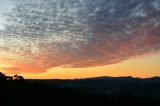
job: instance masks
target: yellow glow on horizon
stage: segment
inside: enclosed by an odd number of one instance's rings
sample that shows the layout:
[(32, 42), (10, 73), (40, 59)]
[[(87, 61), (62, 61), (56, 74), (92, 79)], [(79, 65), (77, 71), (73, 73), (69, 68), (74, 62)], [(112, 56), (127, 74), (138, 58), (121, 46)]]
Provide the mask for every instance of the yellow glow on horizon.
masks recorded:
[(146, 55), (139, 57), (135, 57), (137, 58), (127, 60), (116, 64), (113, 64), (104, 66), (85, 68), (66, 68), (58, 67), (49, 69), (47, 72), (38, 74), (24, 74), (22, 75), (26, 78), (44, 79), (67, 79), (84, 78), (102, 76), (129, 76), (145, 78), (147, 77), (160, 76), (160, 54), (153, 54), (151, 55)]

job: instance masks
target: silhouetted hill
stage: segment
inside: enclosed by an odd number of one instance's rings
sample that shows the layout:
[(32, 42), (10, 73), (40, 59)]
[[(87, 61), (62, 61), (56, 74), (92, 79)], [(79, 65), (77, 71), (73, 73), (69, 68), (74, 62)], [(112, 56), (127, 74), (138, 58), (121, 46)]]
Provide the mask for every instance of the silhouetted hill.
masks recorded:
[(129, 94), (137, 96), (155, 97), (159, 96), (160, 98), (160, 77), (144, 78), (146, 79), (139, 78), (129, 77), (131, 76), (125, 77), (110, 77), (106, 76), (108, 77), (102, 77), (88, 78), (82, 79), (64, 80), (53, 79), (51, 80), (27, 80), (30, 82), (41, 83), (43, 82), (44, 84), (55, 85), (59, 86), (61, 88), (65, 88), (65, 87), (69, 88), (73, 88), (76, 90), (81, 92), (81, 91), (89, 93), (97, 93), (105, 95), (110, 94), (121, 94), (125, 95)]
[[(22, 80), (22, 78), (14, 80), (7, 80), (5, 75), (2, 74), (0, 79), (0, 106), (7, 106), (11, 105), (16, 106), (20, 105), (27, 106), (120, 106), (118, 105), (127, 106), (160, 106), (160, 79), (159, 77), (147, 78), (145, 79), (129, 77), (105, 77), (87, 78), (83, 79), (65, 80), (54, 79), (50, 80), (34, 80), (32, 79)], [(14, 77), (19, 78), (17, 75)]]

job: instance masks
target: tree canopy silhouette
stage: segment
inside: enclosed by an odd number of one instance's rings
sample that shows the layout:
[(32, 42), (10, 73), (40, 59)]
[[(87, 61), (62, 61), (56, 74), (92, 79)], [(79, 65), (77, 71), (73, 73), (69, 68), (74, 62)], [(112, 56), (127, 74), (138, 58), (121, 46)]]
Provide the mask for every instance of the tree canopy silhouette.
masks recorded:
[(24, 80), (24, 78), (22, 76), (18, 75), (10, 76), (6, 76), (4, 73), (0, 72), (0, 81), (11, 80)]
[(6, 80), (6, 78), (5, 73), (4, 75), (1, 71), (0, 73), (0, 79), (1, 81)]

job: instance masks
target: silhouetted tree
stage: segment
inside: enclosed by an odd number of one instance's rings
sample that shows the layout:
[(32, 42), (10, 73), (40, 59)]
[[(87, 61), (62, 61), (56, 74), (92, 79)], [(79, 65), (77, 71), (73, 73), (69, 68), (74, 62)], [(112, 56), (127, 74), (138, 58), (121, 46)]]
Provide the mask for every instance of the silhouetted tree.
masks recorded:
[(25, 79), (21, 76), (15, 75), (13, 77), (14, 80), (23, 80)]
[(4, 75), (1, 71), (0, 73), (0, 79), (1, 81), (6, 80), (6, 78), (5, 73)]
[(21, 76), (18, 76), (18, 80), (23, 80), (25, 79)]
[(13, 80), (18, 80), (18, 75), (14, 75), (13, 78)]
[(11, 76), (6, 76), (6, 79), (9, 80), (13, 80), (13, 77)]

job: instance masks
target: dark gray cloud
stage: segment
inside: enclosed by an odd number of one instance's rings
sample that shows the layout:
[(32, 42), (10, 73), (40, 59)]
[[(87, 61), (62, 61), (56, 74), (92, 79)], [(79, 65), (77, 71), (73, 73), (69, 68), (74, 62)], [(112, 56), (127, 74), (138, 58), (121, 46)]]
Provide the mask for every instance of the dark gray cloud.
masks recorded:
[(27, 1), (23, 0), (11, 0), (16, 6), (9, 12), (5, 14), (7, 22), (5, 26), (5, 29), (1, 31), (0, 40), (0, 50), (16, 56), (8, 56), (8, 58), (14, 61), (22, 62), (25, 64), (33, 64), (36, 66), (45, 70), (49, 68), (58, 66), (75, 67), (87, 67), (105, 65), (114, 63), (122, 61), (135, 56), (158, 51), (160, 47), (160, 0), (31, 0)]

